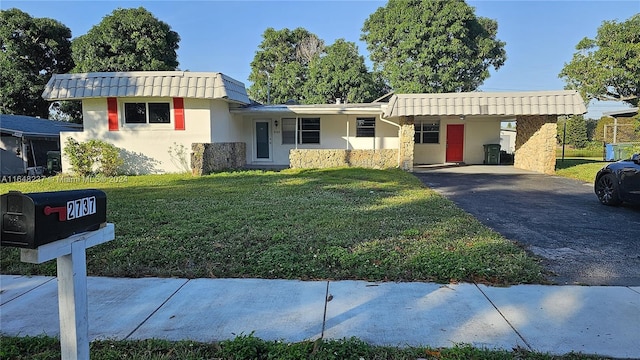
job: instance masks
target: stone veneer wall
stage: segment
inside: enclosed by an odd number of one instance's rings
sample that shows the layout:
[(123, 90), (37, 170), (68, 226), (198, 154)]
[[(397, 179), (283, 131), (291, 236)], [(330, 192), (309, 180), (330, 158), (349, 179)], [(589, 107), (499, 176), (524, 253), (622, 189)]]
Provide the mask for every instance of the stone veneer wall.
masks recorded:
[(292, 149), (289, 154), (290, 168), (318, 168), (341, 167), (347, 166), (352, 167), (360, 167), (380, 169), (383, 168), (392, 168), (398, 166), (398, 150), (394, 149), (362, 150), (330, 149)]
[(399, 131), (400, 167), (406, 171), (413, 171), (414, 155), (414, 136), (415, 132), (414, 121), (414, 116), (408, 116), (399, 118), (399, 123), (400, 127)]
[(516, 120), (517, 124), (516, 139), (514, 161), (514, 167), (522, 169), (534, 171), (547, 174), (555, 174), (556, 157), (557, 115), (528, 115), (526, 116), (517, 116)]
[(192, 148), (191, 161), (192, 173), (195, 175), (205, 175), (217, 171), (228, 169), (235, 169), (244, 167), (246, 163), (246, 143), (235, 142), (233, 143), (193, 143)]

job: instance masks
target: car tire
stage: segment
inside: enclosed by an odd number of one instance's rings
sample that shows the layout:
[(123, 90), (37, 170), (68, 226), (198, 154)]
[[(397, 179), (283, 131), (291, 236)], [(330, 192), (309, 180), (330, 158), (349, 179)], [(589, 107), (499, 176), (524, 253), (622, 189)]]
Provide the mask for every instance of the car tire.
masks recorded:
[(600, 202), (605, 205), (612, 206), (620, 205), (622, 202), (619, 195), (619, 187), (617, 179), (613, 174), (609, 173), (605, 174), (598, 179), (596, 183), (596, 194)]

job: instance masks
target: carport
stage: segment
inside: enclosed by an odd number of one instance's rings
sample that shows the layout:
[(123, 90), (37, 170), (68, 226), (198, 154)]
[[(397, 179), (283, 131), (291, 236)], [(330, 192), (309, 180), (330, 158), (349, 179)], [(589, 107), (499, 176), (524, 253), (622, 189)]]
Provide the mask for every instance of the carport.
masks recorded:
[[(405, 169), (414, 164), (461, 163), (470, 164), (482, 164), (484, 159), (483, 145), (500, 142), (500, 123), (506, 121), (516, 121), (516, 145), (514, 163), (516, 168), (549, 174), (555, 173), (557, 121), (558, 115), (578, 115), (586, 113), (586, 108), (583, 100), (577, 91), (569, 90), (552, 91), (514, 92), (481, 92), (426, 94), (393, 94), (383, 112), (384, 118), (396, 120), (400, 127), (399, 135), (401, 147), (400, 153)], [(424, 137), (427, 132), (430, 138)]]
[(52, 151), (61, 151), (60, 136), (60, 131), (82, 131), (82, 125), (67, 122), (42, 119), (28, 116), (0, 114), (0, 175), (5, 176), (28, 175), (42, 175), (47, 164), (47, 152)]

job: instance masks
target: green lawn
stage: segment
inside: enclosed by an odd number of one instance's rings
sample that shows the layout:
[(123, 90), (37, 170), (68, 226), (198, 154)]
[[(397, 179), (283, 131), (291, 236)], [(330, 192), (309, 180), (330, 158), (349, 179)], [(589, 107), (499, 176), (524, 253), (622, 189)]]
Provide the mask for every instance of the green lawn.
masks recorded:
[(556, 175), (575, 179), (593, 183), (597, 172), (608, 163), (596, 158), (565, 158), (563, 162), (560, 158), (556, 160)]
[[(108, 200), (108, 221), (116, 225), (116, 240), (87, 250), (88, 275), (123, 277), (175, 277), (240, 278), (245, 277), (299, 279), (354, 279), (404, 281), (476, 281), (497, 284), (538, 283), (543, 281), (542, 270), (537, 261), (516, 245), (482, 225), (474, 218), (420, 183), (413, 175), (399, 170), (341, 169), (227, 172), (200, 177), (185, 175), (153, 175), (111, 179), (95, 179), (91, 182), (68, 182), (56, 177), (37, 182), (0, 184), (0, 193), (15, 190), (34, 192), (96, 187), (105, 190)], [(55, 275), (55, 260), (41, 265), (20, 263), (18, 249), (3, 248), (0, 258), (2, 273)]]
[[(329, 360), (361, 359), (374, 360), (410, 360), (421, 359), (464, 360), (468, 359), (507, 360), (511, 359), (526, 360), (569, 360), (588, 359), (593, 360), (606, 358), (572, 353), (562, 356), (556, 356), (532, 352), (521, 349), (511, 351), (479, 349), (464, 345), (441, 349), (423, 348), (402, 348), (371, 346), (357, 339), (307, 341), (298, 343), (286, 343), (278, 341), (264, 341), (250, 335), (240, 336), (233, 340), (216, 343), (201, 343), (190, 341), (173, 342), (161, 340), (123, 341), (103, 340), (92, 342), (90, 349), (92, 360), (113, 360), (117, 359), (140, 360), (189, 360), (212, 359), (228, 360), (241, 359), (264, 360), (268, 359), (291, 360), (306, 359)], [(47, 360), (60, 358), (60, 349), (59, 340), (48, 337), (0, 337), (0, 358), (16, 360)]]
[[(32, 192), (86, 188), (102, 188), (108, 195), (108, 221), (116, 223), (116, 240), (87, 251), (89, 275), (123, 276), (249, 277), (315, 279), (352, 279), (417, 281), (480, 281), (498, 284), (542, 282), (541, 267), (520, 248), (484, 226), (450, 202), (424, 186), (411, 174), (397, 170), (326, 169), (322, 170), (288, 170), (280, 172), (229, 172), (200, 177), (185, 175), (158, 175), (70, 182), (57, 177), (30, 183), (0, 184), (0, 194), (12, 190)], [(379, 347), (366, 344), (357, 339), (307, 341), (299, 343), (265, 341), (241, 334), (235, 340), (209, 343), (187, 341), (173, 342), (160, 340), (122, 341), (103, 340), (91, 343), (91, 359), (362, 359), (560, 359), (569, 360), (602, 358), (578, 354), (555, 356), (516, 349), (509, 351), (485, 350), (462, 345), (444, 349)], [(59, 339), (48, 337), (0, 337), (0, 358), (19, 360), (60, 358)], [(20, 264), (18, 249), (3, 248), (0, 257), (2, 273), (55, 274), (55, 262), (38, 265)]]

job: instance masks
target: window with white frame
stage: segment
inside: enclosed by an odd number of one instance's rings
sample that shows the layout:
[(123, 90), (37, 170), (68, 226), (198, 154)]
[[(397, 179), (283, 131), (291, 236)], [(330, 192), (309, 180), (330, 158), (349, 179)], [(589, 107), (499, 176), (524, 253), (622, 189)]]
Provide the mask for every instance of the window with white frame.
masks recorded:
[(356, 118), (356, 137), (375, 137), (375, 120), (374, 116), (369, 118)]
[(435, 144), (439, 143), (440, 124), (439, 121), (422, 120), (416, 120), (414, 127), (415, 131), (414, 138), (414, 143), (431, 144)]
[[(298, 144), (320, 144), (320, 118), (298, 118)], [(295, 144), (296, 132), (296, 118), (281, 118), (282, 130), (282, 144)]]
[(170, 106), (169, 102), (124, 102), (124, 122), (127, 124), (167, 124), (171, 122), (170, 113)]
[(295, 144), (296, 118), (281, 118), (282, 134), (282, 144)]

